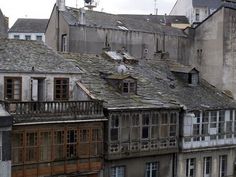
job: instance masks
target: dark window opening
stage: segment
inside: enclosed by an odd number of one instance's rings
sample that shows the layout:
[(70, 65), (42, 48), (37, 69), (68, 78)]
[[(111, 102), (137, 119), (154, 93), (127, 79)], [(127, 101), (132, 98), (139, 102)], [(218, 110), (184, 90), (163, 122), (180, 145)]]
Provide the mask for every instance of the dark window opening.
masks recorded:
[(19, 101), (21, 100), (22, 84), (22, 79), (18, 77), (15, 78), (11, 77), (5, 77), (4, 80), (4, 89), (5, 91), (4, 96), (6, 100), (13, 101)]
[(54, 81), (54, 100), (68, 100), (69, 98), (69, 79), (67, 78), (55, 78)]

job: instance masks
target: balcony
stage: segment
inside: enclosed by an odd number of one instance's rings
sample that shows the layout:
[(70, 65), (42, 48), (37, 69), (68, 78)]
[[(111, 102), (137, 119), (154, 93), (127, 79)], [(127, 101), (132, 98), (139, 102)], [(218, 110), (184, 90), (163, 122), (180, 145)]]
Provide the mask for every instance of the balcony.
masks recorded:
[(68, 116), (78, 118), (76, 117), (98, 116), (102, 116), (103, 114), (103, 103), (104, 102), (100, 101), (95, 100), (97, 101), (61, 101), (33, 102), (11, 102), (5, 101), (1, 102), (2, 104), (9, 113), (16, 118), (24, 117), (42, 117), (46, 116), (47, 117)]

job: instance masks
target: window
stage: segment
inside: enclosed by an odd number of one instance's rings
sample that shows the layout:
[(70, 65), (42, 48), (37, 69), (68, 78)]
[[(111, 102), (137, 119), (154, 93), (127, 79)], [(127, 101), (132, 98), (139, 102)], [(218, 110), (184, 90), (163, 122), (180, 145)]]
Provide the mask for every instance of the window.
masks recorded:
[(64, 131), (62, 130), (58, 130), (54, 132), (54, 159), (60, 159), (64, 158), (64, 154), (63, 150), (64, 146)]
[(21, 99), (22, 80), (21, 78), (17, 77), (13, 78), (15, 77), (5, 77), (4, 80), (4, 88), (5, 92), (4, 95), (6, 100), (13, 101), (20, 101)]
[(199, 74), (197, 73), (189, 73), (188, 76), (188, 83), (195, 86), (198, 85), (199, 81)]
[(37, 35), (36, 38), (37, 41), (42, 41), (42, 36), (41, 35)]
[(112, 115), (111, 122), (110, 137), (111, 141), (117, 141), (119, 137), (119, 116), (117, 115)]
[(125, 177), (125, 167), (124, 166), (120, 166), (118, 167), (112, 167), (111, 170), (111, 175), (109, 176), (114, 177)]
[(31, 40), (31, 35), (25, 35), (25, 40)]
[(217, 126), (217, 112), (215, 111), (211, 111), (210, 120), (210, 128), (216, 128)]
[(54, 100), (68, 100), (69, 98), (69, 79), (67, 78), (55, 78), (54, 81)]
[(168, 113), (164, 112), (165, 113), (161, 113), (161, 118), (160, 133), (160, 137), (163, 138), (167, 138), (169, 136), (168, 132), (170, 131), (168, 130), (169, 124), (169, 117)]
[(149, 132), (150, 118), (149, 114), (143, 114), (142, 117), (142, 139), (148, 139), (149, 137)]
[(223, 111), (219, 111), (219, 115), (218, 130), (218, 135), (219, 133), (218, 138), (220, 139), (224, 139), (225, 130), (224, 125), (225, 127), (225, 111), (221, 110)]
[(127, 80), (123, 81), (123, 93), (136, 93), (136, 82), (132, 80)]
[[(78, 154), (82, 157), (82, 156), (86, 158), (90, 155), (90, 142), (91, 132), (89, 128), (82, 128), (84, 129), (80, 129), (79, 132), (79, 145), (78, 152), (79, 150)], [(75, 143), (74, 143), (75, 145), (77, 144)]]
[(51, 132), (41, 132), (40, 135), (40, 161), (46, 161), (51, 159)]
[(132, 117), (132, 122), (131, 126), (132, 126), (131, 136), (131, 140), (134, 141), (138, 141), (140, 138), (140, 122), (139, 115), (138, 113), (134, 113), (130, 116)]
[(195, 177), (195, 158), (189, 158), (191, 159), (186, 159), (186, 177)]
[(61, 50), (62, 52), (66, 52), (67, 50), (67, 35), (65, 34), (63, 34), (61, 40)]
[(203, 177), (211, 177), (212, 163), (212, 158), (210, 157), (204, 157), (204, 165), (203, 163), (204, 167), (203, 172)]
[(200, 10), (199, 9), (195, 9), (195, 21), (198, 22), (200, 21)]
[(149, 162), (151, 163), (147, 163), (146, 166), (146, 172), (145, 177), (158, 177), (158, 162)]
[(220, 159), (219, 166), (219, 177), (226, 177), (227, 175), (227, 155), (222, 155), (221, 157), (220, 155), (219, 161)]
[(93, 129), (92, 130), (92, 142), (90, 144), (90, 155), (93, 156), (101, 155), (103, 151), (102, 150), (103, 145), (102, 140), (103, 142), (102, 135), (102, 130), (97, 128)]
[(16, 39), (20, 39), (20, 36), (18, 35), (14, 35), (14, 37), (12, 38)]
[(67, 158), (71, 158), (76, 157), (77, 153), (77, 131), (75, 130), (68, 130), (67, 133)]
[(26, 161), (36, 161), (37, 159), (37, 148), (38, 142), (37, 144), (38, 138), (37, 133), (35, 132), (27, 132), (26, 135)]
[(170, 119), (169, 134), (170, 137), (175, 137), (177, 132), (177, 125), (176, 127), (177, 119), (177, 113), (173, 113), (173, 111), (170, 115)]
[(14, 132), (12, 136), (12, 160), (14, 164), (18, 164), (22, 162), (23, 162), (23, 154), (24, 150), (23, 145), (23, 137), (24, 137), (22, 132)]
[(121, 121), (121, 140), (122, 142), (126, 142), (129, 141), (130, 135), (130, 118), (129, 114), (122, 114)]

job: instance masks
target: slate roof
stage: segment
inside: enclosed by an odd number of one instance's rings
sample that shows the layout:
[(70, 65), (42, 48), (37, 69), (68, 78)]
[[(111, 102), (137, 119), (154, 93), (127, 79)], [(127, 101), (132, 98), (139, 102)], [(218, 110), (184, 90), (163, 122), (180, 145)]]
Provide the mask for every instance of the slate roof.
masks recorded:
[(119, 93), (104, 79), (100, 77), (100, 72), (109, 73), (116, 73), (117, 62), (102, 58), (101, 56), (98, 57), (90, 55), (68, 54), (65, 57), (71, 60), (76, 60), (78, 64), (84, 71), (80, 82), (86, 87), (95, 98), (106, 101), (104, 102), (105, 108), (112, 109), (141, 108), (170, 108), (183, 106), (189, 110), (200, 110), (198, 109), (206, 110), (215, 109), (236, 108), (236, 103), (230, 98), (203, 80), (202, 79), (199, 86), (191, 86), (175, 76), (170, 70), (167, 62), (155, 60), (142, 60), (137, 64), (133, 65), (125, 64), (128, 69), (128, 74), (137, 79), (137, 95), (126, 96)]
[(186, 16), (174, 15), (138, 15), (124, 14), (119, 15), (123, 17), (132, 18), (138, 20), (140, 20), (153, 23), (165, 25), (165, 24), (170, 26), (172, 24), (189, 24), (189, 22)]
[[(118, 15), (111, 14), (102, 12), (87, 10), (85, 12), (85, 19), (86, 23), (85, 26), (100, 28), (108, 28), (120, 30), (130, 31), (134, 31), (162, 33), (164, 32), (169, 35), (185, 36), (185, 35), (182, 30), (150, 22), (142, 21), (144, 20), (139, 20), (132, 18), (125, 17)], [(79, 9), (67, 7), (66, 11), (62, 12), (62, 15), (69, 25), (75, 26), (80, 25), (80, 13), (81, 9)]]
[(192, 0), (192, 3), (193, 7), (207, 7), (211, 9), (216, 9), (220, 7), (222, 3), (222, 0)]
[(48, 24), (48, 19), (37, 19), (23, 18), (19, 18), (9, 30), (10, 33), (44, 33), (46, 32), (47, 22)]
[[(41, 42), (36, 41), (20, 40), (10, 39), (6, 39), (0, 38), (0, 72), (23, 72), (46, 73), (79, 73), (81, 72), (76, 66), (69, 62), (65, 60), (62, 56), (58, 54), (48, 47)], [(32, 67), (34, 67), (34, 71), (32, 71)]]

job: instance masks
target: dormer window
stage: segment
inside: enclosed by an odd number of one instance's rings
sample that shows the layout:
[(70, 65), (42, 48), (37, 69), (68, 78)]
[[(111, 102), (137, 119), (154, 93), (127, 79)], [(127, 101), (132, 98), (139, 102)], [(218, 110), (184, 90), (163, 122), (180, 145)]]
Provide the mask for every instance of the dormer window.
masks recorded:
[(126, 94), (124, 95), (131, 94), (136, 94), (137, 90), (137, 80), (131, 76), (126, 74), (117, 74), (119, 75), (113, 74), (109, 74), (111, 75), (103, 76), (106, 81), (114, 88), (122, 94)]
[(197, 86), (199, 83), (199, 71), (195, 68), (190, 66), (180, 65), (181, 64), (177, 65), (170, 66), (170, 70), (178, 77), (182, 79), (183, 81), (192, 86)]
[(132, 80), (124, 80), (123, 83), (123, 93), (136, 93), (136, 85), (134, 81)]

